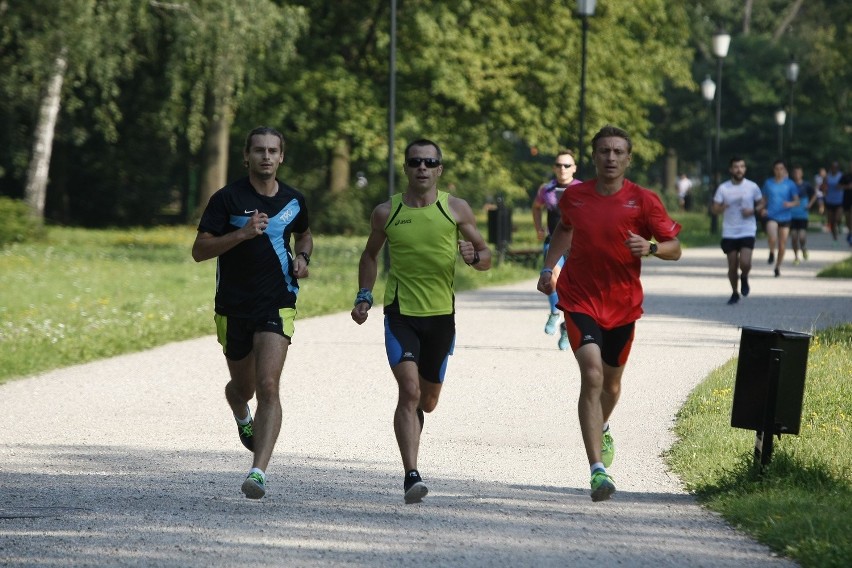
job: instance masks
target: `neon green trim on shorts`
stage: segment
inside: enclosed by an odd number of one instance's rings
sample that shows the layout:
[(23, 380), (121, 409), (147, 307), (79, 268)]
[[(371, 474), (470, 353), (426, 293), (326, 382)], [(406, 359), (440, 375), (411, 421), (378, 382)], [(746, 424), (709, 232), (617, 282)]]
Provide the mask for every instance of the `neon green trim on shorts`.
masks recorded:
[(216, 326), (217, 340), (223, 349), (223, 354), (226, 350), (227, 344), (226, 338), (227, 324), (227, 317), (219, 314), (214, 314), (214, 321)]
[[(279, 317), (281, 318), (283, 331), (286, 336), (291, 339), (295, 332), (295, 321), (298, 311), (294, 308), (281, 308), (279, 311)], [(217, 341), (222, 347), (225, 353), (227, 349), (227, 316), (219, 314), (214, 314), (214, 320), (216, 327)]]
[(278, 311), (282, 321), (284, 333), (287, 337), (292, 338), (295, 331), (295, 322), (297, 311), (295, 308), (283, 308)]

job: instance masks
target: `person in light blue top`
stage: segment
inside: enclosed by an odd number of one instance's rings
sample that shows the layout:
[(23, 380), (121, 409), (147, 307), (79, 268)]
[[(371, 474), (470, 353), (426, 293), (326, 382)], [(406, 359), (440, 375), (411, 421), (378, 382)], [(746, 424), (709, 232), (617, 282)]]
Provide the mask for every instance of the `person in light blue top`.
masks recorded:
[[(783, 261), (786, 248), (786, 242), (789, 232), (792, 219), (791, 209), (799, 205), (798, 187), (789, 178), (784, 160), (776, 160), (773, 165), (773, 177), (766, 180), (761, 190), (766, 204), (763, 214), (765, 218), (769, 250), (768, 264), (775, 262), (774, 274), (776, 278), (780, 276), (780, 267)], [(778, 250), (777, 260), (775, 255), (776, 245)]]

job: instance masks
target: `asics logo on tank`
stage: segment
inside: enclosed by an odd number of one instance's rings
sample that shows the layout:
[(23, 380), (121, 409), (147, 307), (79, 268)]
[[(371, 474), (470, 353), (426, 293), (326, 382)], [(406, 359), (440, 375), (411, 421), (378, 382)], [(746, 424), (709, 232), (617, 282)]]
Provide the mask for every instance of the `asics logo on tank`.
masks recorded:
[(412, 223), (412, 219), (398, 219), (394, 224), (394, 226), (397, 226), (403, 224), (410, 224)]

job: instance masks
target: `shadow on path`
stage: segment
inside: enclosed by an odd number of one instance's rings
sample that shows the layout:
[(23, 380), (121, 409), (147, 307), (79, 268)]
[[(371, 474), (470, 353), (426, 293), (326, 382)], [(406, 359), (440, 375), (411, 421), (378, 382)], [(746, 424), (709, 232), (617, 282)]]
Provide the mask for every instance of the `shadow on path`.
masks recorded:
[(726, 557), (725, 535), (698, 533), (690, 527), (694, 520), (680, 516), (673, 521), (669, 509), (693, 503), (691, 497), (682, 494), (621, 492), (607, 506), (606, 529), (603, 533), (586, 488), (492, 483), (479, 480), (444, 478), (432, 485), (428, 505), (403, 505), (396, 475), (361, 462), (320, 460), (284, 453), (285, 470), (269, 483), (276, 489), (262, 501), (247, 501), (238, 491), (243, 472), (223, 465), (235, 463), (234, 454), (205, 452), (154, 452), (122, 447), (18, 446), (8, 448), (20, 458), (52, 461), (52, 471), (72, 470), (79, 473), (9, 474), (3, 478), (3, 504), (0, 508), (0, 546), (4, 564), (19, 566), (89, 566), (115, 564), (146, 566), (296, 566), (335, 565), (546, 566), (583, 565), (599, 562), (603, 546), (614, 563), (628, 559), (631, 566), (678, 566), (685, 556), (698, 566), (738, 566), (741, 560), (735, 551)]

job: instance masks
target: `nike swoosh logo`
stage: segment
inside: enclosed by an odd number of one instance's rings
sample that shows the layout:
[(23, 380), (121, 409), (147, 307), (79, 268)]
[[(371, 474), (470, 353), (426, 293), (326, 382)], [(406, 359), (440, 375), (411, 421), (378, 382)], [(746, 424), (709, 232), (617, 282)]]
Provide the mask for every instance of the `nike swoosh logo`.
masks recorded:
[(247, 214), (253, 214), (258, 211), (256, 209), (254, 210), (245, 210), (244, 213)]

